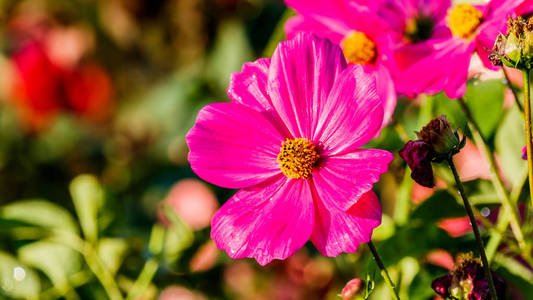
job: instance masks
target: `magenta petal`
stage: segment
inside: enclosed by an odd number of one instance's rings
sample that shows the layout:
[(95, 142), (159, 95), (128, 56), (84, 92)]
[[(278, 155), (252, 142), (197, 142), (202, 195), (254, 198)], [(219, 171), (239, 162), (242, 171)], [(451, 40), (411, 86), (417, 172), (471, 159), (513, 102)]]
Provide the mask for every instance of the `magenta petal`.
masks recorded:
[(279, 133), (268, 120), (264, 118), (262, 114), (243, 105), (231, 103), (216, 103), (204, 107), (199, 113), (195, 125), (188, 133), (186, 138), (190, 151), (188, 158), (192, 168), (197, 175), (208, 182), (227, 188), (239, 188), (248, 187), (262, 182), (280, 173), (279, 165), (276, 160), (283, 139)]
[(313, 201), (308, 181), (288, 179), (283, 175), (277, 179), (263, 185), (241, 190), (232, 198), (222, 206), (212, 219), (212, 227), (211, 236), (215, 241), (218, 248), (226, 251), (231, 258), (241, 258), (248, 257), (255, 258), (259, 264), (266, 265), (274, 259), (284, 259), (293, 254), (303, 246), (309, 238), (313, 229), (314, 219)]
[(284, 28), (288, 39), (291, 39), (299, 33), (304, 32), (312, 33), (322, 38), (326, 38), (336, 44), (340, 44), (340, 43), (345, 36), (350, 30), (348, 27), (344, 28), (342, 27), (338, 28), (331, 26), (338, 20), (334, 20), (325, 18), (321, 18), (320, 21), (310, 18), (299, 15), (289, 18), (285, 24)]
[(300, 137), (309, 138), (313, 136), (319, 120), (318, 114), (322, 112), (332, 86), (339, 76), (346, 65), (341, 49), (327, 40), (318, 38), (310, 34), (299, 34), (289, 41), (281, 42), (272, 57), (268, 82), (269, 94), (275, 109), (294, 137)]
[(388, 170), (388, 164), (392, 161), (393, 157), (392, 153), (384, 150), (368, 149), (361, 149), (344, 155), (324, 158), (322, 162), (323, 166), (317, 169), (313, 174), (313, 180), (326, 206), (331, 207), (336, 207), (338, 210), (345, 211), (355, 203), (362, 195), (370, 190), (375, 182), (379, 181), (380, 175), (384, 173)]
[(374, 76), (364, 72), (362, 67), (358, 65), (350, 65), (335, 82), (326, 104), (322, 109), (320, 114), (315, 136), (312, 140), (317, 140), (324, 146), (323, 155), (334, 155), (349, 152), (356, 149), (365, 144), (376, 135), (382, 124), (383, 118), (383, 107), (381, 99), (377, 95)]
[(227, 90), (228, 95), (232, 102), (242, 104), (260, 111), (272, 109), (267, 91), (268, 71), (270, 63), (270, 59), (263, 58), (250, 63), (245, 63), (242, 68), (241, 72), (232, 73), (229, 86)]
[(379, 201), (375, 193), (370, 191), (365, 194), (346, 212), (341, 211), (334, 208), (330, 208), (322, 202), (323, 197), (328, 197), (328, 195), (321, 195), (320, 190), (317, 190), (319, 196), (315, 200), (315, 224), (311, 238), (314, 245), (323, 255), (335, 257), (342, 252), (352, 253), (356, 251), (360, 243), (365, 243), (370, 241), (373, 229), (380, 225), (382, 213)]
[(390, 73), (388, 69), (383, 65), (378, 65), (376, 71), (376, 85), (377, 92), (380, 98), (383, 102), (383, 108), (384, 112), (383, 121), (383, 126), (387, 125), (390, 122), (396, 106), (397, 101), (397, 97), (394, 82)]

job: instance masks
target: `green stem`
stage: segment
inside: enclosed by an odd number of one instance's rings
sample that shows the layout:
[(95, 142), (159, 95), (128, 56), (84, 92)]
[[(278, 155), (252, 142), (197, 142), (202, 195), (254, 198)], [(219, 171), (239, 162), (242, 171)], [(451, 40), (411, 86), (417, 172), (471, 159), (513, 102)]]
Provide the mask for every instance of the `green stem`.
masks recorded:
[(512, 91), (514, 98), (516, 104), (519, 110), (523, 113), (524, 113), (524, 109), (521, 103), (520, 102), (517, 92), (512, 84), (512, 83), (509, 77), (505, 68), (502, 68), (502, 70), (504, 74), (508, 88)]
[(388, 272), (383, 263), (377, 251), (372, 242), (373, 241), (369, 241), (368, 246), (373, 255), (376, 262), (381, 272), (381, 274), (389, 288), (391, 292), (392, 296), (394, 300), (400, 300), (394, 284), (391, 279)]
[(97, 254), (89, 243), (86, 243), (83, 253), (82, 253), (88, 266), (98, 279), (102, 285), (108, 296), (110, 300), (122, 300), (123, 298), (121, 292), (116, 284), (114, 279), (101, 262)]
[(530, 198), (533, 205), (533, 164), (532, 145), (531, 122), (531, 114), (530, 91), (530, 70), (523, 70), (524, 84), (524, 110), (525, 124), (526, 142), (527, 154), (528, 172), (529, 180)]
[(140, 274), (127, 296), (127, 300), (136, 299), (143, 294), (150, 284), (159, 267), (159, 262), (154, 258), (150, 258), (145, 264)]
[(500, 199), (502, 199), (502, 205), (511, 213), (510, 220), (512, 231), (522, 252), (526, 250), (526, 245), (523, 232), (519, 220), (518, 213), (515, 208), (505, 187), (496, 164), (495, 158), (488, 145), (486, 139), (481, 132), (480, 128), (464, 99), (460, 97), (458, 100), (469, 122), (472, 126), (475, 143), (480, 147), (482, 152), (484, 153), (488, 160), (492, 176), (491, 177), (491, 181)]
[(479, 249), (482, 262), (485, 273), (489, 286), (490, 293), (493, 300), (497, 300), (497, 296), (495, 287), (493, 281), (492, 276), (488, 262), (479, 230), (478, 226), (471, 207), (464, 190), (463, 186), (451, 157), (447, 161), (455, 179), (459, 193), (462, 197), (465, 209), (468, 215), (473, 229), (477, 244)]

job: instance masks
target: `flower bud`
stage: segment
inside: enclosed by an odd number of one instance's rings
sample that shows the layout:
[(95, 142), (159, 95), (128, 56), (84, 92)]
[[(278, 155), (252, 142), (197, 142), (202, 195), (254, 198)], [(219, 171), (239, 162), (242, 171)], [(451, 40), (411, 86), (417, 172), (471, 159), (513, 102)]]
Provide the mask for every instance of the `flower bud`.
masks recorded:
[(509, 67), (521, 69), (530, 69), (533, 62), (533, 17), (529, 17), (527, 20), (520, 16), (514, 19), (509, 19), (507, 32), (505, 36), (499, 35), (494, 45), (492, 54), (488, 57), (494, 65), (499, 66), (503, 64)]
[(450, 157), (459, 152), (459, 150), (465, 145), (459, 138), (457, 132), (452, 130), (451, 125), (444, 114), (431, 121), (417, 133), (418, 138), (431, 146), (436, 155), (435, 161), (441, 161)]
[(350, 300), (354, 299), (356, 295), (357, 295), (361, 292), (365, 285), (365, 283), (362, 279), (358, 278), (353, 278), (355, 279), (350, 280), (345, 286), (342, 291), (342, 296), (343, 300)]
[(411, 170), (411, 176), (414, 181), (423, 186), (431, 188), (435, 186), (435, 181), (431, 164), (431, 161), (435, 158), (435, 154), (430, 145), (423, 141), (409, 141), (399, 152), (400, 157), (407, 163)]

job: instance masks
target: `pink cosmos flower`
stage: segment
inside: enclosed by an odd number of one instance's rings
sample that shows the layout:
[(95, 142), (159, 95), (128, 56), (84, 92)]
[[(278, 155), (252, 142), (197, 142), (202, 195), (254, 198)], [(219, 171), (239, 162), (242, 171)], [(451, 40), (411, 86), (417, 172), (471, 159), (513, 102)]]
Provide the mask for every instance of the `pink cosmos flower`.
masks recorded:
[[(388, 124), (396, 106), (396, 92), (393, 79), (396, 69), (393, 54), (393, 41), (394, 33), (389, 25), (374, 12), (366, 6), (354, 1), (304, 0), (286, 0), (287, 5), (296, 10), (300, 14), (289, 19), (284, 27), (289, 39), (299, 32), (312, 32), (341, 46), (346, 59), (349, 63), (362, 65), (364, 72), (375, 76), (377, 85), (377, 93), (383, 101), (384, 109), (383, 125)], [(374, 1), (362, 1), (367, 4)], [(373, 3), (372, 7), (378, 5)]]
[(439, 40), (448, 36), (449, 32), (446, 22), (447, 11), (451, 4), (451, 0), (407, 0), (403, 1), (391, 0), (381, 0), (381, 3), (370, 8), (378, 15), (388, 22), (396, 34), (394, 52), (394, 56), (397, 67), (395, 82), (397, 91), (402, 94), (412, 97), (419, 93), (424, 92), (423, 88), (419, 87), (419, 81), (425, 82), (426, 74), (418, 71), (417, 63), (421, 57), (429, 56), (431, 58), (438, 57), (434, 54), (434, 46)]
[(407, 78), (399, 84), (403, 89), (413, 91), (417, 93), (423, 92), (432, 94), (444, 90), (447, 96), (451, 98), (458, 98), (463, 96), (466, 91), (466, 86), (470, 62), (473, 52), (477, 53), (486, 68), (496, 69), (489, 60), (488, 57), (498, 34), (506, 31), (508, 18), (531, 10), (531, 1), (515, 0), (493, 0), (486, 4), (471, 4), (463, 3), (455, 4), (448, 12), (446, 19), (447, 32), (437, 41), (433, 41), (432, 45), (433, 49), (429, 52), (412, 50), (412, 55), (418, 56), (418, 60), (410, 62), (409, 73), (418, 80), (411, 80)]
[(202, 179), (223, 187), (241, 189), (219, 209), (213, 218), (211, 235), (220, 249), (225, 250), (231, 258), (254, 257), (262, 266), (276, 259), (285, 259), (303, 246), (309, 238), (321, 253), (328, 256), (336, 256), (342, 252), (355, 252), (359, 243), (370, 241), (372, 230), (381, 223), (381, 209), (378, 198), (371, 190), (372, 186), (387, 169), (393, 157), (389, 151), (359, 148), (375, 136), (382, 124), (383, 112), (381, 101), (376, 92), (375, 79), (359, 66), (347, 66), (341, 49), (330, 41), (307, 34), (301, 34), (288, 41), (280, 43), (271, 59), (261, 59), (244, 65), (242, 71), (233, 75), (227, 92), (233, 103), (215, 103), (207, 106), (199, 112), (196, 123), (186, 137), (190, 152), (188, 158), (192, 168)]

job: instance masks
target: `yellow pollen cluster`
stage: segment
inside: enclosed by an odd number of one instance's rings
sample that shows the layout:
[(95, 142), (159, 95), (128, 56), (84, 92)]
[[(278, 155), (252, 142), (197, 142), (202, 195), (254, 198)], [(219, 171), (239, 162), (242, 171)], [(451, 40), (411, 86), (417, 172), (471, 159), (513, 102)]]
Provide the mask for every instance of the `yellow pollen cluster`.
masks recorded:
[(319, 155), (314, 144), (305, 138), (298, 138), (294, 139), (286, 139), (286, 141), (282, 143), (279, 154), (276, 161), (280, 164), (280, 168), (284, 175), (292, 179), (306, 178), (310, 176), (313, 168), (316, 164), (319, 158)]
[(473, 6), (469, 4), (457, 4), (454, 8), (449, 10), (447, 18), (448, 25), (453, 35), (461, 38), (466, 39), (472, 36), (475, 32), (477, 28), (480, 24), (483, 15), (482, 12), (477, 9)]
[(372, 63), (376, 59), (377, 53), (376, 47), (375, 43), (362, 32), (353, 32), (344, 38), (341, 44), (343, 51), (344, 55), (349, 62), (355, 64), (363, 64)]

